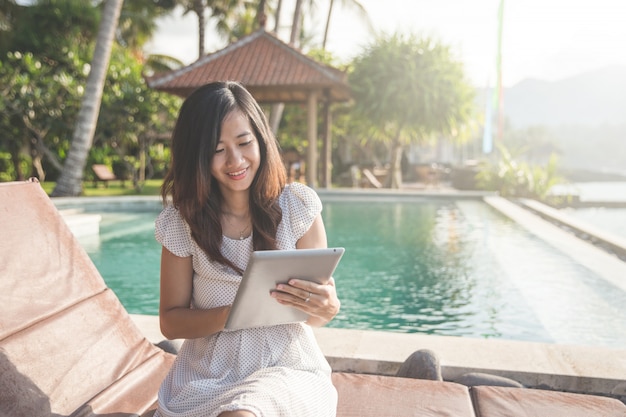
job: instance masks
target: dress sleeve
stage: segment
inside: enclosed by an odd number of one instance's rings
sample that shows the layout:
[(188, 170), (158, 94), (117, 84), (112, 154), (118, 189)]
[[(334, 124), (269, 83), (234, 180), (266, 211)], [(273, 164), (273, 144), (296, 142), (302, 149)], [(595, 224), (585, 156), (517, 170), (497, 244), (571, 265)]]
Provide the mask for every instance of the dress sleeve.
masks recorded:
[(167, 205), (157, 217), (155, 221), (155, 237), (158, 242), (175, 255), (181, 257), (187, 257), (192, 255), (192, 239), (190, 233), (189, 227), (180, 215), (179, 211), (171, 205)]
[(295, 182), (290, 184), (285, 188), (284, 195), (284, 202), (286, 207), (283, 207), (283, 212), (288, 214), (291, 226), (292, 233), (296, 240), (300, 239), (308, 230), (311, 226), (316, 216), (322, 212), (322, 204), (320, 199), (316, 192), (311, 188), (301, 183)]

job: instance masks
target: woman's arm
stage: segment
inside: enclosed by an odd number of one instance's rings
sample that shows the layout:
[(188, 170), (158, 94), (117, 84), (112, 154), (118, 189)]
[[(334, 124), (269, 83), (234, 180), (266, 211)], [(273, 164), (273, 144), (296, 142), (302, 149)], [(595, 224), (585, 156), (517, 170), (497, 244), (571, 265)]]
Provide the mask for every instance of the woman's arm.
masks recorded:
[(159, 314), (161, 331), (166, 338), (171, 339), (188, 338), (186, 339), (204, 337), (223, 330), (229, 312), (230, 306), (220, 307), (206, 310), (200, 309), (191, 309), (193, 270), (191, 257), (177, 257), (163, 246), (161, 257), (160, 298)]
[(296, 246), (297, 249), (317, 248), (327, 248), (327, 237), (324, 224), (320, 213), (314, 219), (312, 224), (305, 234), (297, 241)]
[[(336, 316), (340, 308), (340, 302), (337, 296), (334, 279), (331, 277), (329, 281), (325, 284), (318, 284), (312, 281), (293, 279), (289, 281), (289, 285), (281, 284), (276, 288), (280, 291), (273, 291), (272, 294), (280, 303), (293, 306), (309, 314), (307, 324), (314, 326), (322, 326), (326, 324)], [(318, 214), (309, 229), (298, 241), (296, 245), (296, 249), (321, 248), (327, 248), (327, 237), (321, 214)]]

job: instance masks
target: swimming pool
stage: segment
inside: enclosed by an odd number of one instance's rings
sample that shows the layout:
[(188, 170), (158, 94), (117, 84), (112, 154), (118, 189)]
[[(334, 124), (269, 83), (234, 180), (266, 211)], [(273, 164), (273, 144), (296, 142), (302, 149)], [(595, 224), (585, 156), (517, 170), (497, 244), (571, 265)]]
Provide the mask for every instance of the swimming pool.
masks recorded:
[[(339, 196), (324, 199), (323, 217), (327, 228), (329, 246), (345, 246), (346, 252), (335, 274), (339, 296), (342, 301), (341, 312), (328, 326), (339, 328), (381, 330), (403, 332), (615, 347), (626, 346), (626, 293), (554, 246), (540, 239), (480, 200), (438, 198), (347, 198)], [(157, 314), (160, 245), (154, 240), (154, 219), (159, 210), (103, 211), (98, 239), (80, 239), (90, 256), (107, 282), (130, 313)]]

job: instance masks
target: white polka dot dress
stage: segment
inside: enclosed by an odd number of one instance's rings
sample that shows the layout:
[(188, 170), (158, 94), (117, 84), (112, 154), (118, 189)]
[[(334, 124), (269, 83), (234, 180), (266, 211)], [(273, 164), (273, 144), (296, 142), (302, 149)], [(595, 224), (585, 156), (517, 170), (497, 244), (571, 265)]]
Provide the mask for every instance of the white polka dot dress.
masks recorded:
[[(336, 415), (337, 394), (330, 377), (331, 370), (317, 343), (310, 327), (302, 323), (221, 332), (205, 338), (189, 339), (184, 342), (172, 367), (160, 388), (156, 417), (212, 417), (226, 411), (247, 410), (259, 417), (331, 417)], [(191, 237), (188, 226), (173, 206), (167, 206), (156, 219), (156, 236), (158, 241), (176, 256), (192, 256), (194, 270), (192, 308), (209, 308), (232, 304), (241, 278), (238, 274), (218, 263), (210, 261)], [(322, 209), (321, 201), (312, 189), (300, 183), (287, 184), (279, 200), (283, 216), (277, 232), (278, 249), (295, 249), (296, 242), (310, 227), (315, 217)], [(238, 240), (222, 237), (222, 254), (244, 270), (252, 250), (252, 238)]]

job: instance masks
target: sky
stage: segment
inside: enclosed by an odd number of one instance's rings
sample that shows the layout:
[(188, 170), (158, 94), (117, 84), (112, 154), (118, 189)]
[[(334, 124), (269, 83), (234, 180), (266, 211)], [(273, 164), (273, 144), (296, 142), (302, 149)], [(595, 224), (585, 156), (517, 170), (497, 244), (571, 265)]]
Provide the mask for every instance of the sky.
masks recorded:
[[(611, 65), (626, 65), (626, 0), (504, 0), (502, 36), (502, 81), (504, 87), (510, 87), (527, 78), (555, 81)], [(363, 52), (365, 46), (372, 42), (377, 34), (401, 33), (428, 36), (450, 47), (456, 59), (462, 62), (469, 80), (477, 87), (495, 85), (499, 0), (357, 0), (364, 6), (373, 24), (373, 30), (368, 28), (352, 7), (342, 6), (345, 1), (335, 1), (327, 48), (345, 63)], [(175, 57), (188, 64), (196, 60), (198, 51), (197, 20), (193, 14), (182, 16), (178, 14), (159, 20), (157, 33), (146, 49), (148, 53), (161, 53)], [(326, 1), (318, 0), (317, 18), (310, 21), (308, 27), (318, 28), (315, 40), (321, 45), (327, 10)], [(217, 40), (207, 29), (206, 52), (213, 52), (226, 46), (223, 41)], [(284, 8), (281, 19), (286, 25), (291, 19), (290, 5), (296, 0), (283, 0)], [(279, 37), (287, 42), (289, 34), (280, 32)], [(273, 22), (268, 22), (268, 29), (273, 27)]]

